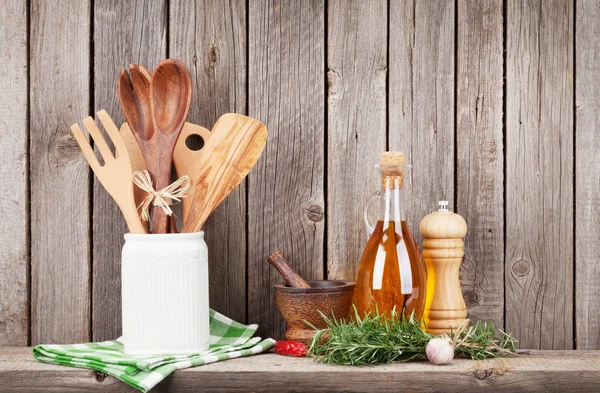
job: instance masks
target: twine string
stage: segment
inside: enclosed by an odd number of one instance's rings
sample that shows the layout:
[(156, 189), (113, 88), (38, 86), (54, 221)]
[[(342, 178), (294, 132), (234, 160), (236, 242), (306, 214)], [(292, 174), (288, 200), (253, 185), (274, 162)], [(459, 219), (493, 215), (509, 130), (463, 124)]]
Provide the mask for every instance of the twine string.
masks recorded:
[(132, 176), (133, 181), (136, 186), (145, 191), (147, 195), (137, 208), (142, 210), (141, 218), (145, 221), (149, 221), (149, 211), (150, 205), (160, 207), (169, 217), (173, 213), (171, 206), (174, 201), (180, 202), (182, 198), (186, 197), (186, 192), (191, 188), (191, 182), (186, 174), (168, 186), (158, 191), (155, 190), (148, 170), (134, 172)]

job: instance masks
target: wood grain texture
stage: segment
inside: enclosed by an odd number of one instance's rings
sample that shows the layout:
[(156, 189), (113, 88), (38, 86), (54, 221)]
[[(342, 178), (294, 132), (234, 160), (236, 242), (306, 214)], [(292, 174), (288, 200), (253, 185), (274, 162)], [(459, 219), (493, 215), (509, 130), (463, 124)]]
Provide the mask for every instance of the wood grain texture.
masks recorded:
[[(123, 124), (124, 119), (117, 97), (116, 83), (120, 70), (132, 63), (146, 65), (151, 71), (166, 54), (166, 1), (144, 0), (117, 2), (109, 0), (95, 0), (94, 5), (94, 110), (106, 109), (117, 125)], [(121, 250), (124, 243), (123, 235), (128, 231), (118, 207), (99, 182), (94, 181), (93, 196), (93, 289), (92, 297), (93, 307), (92, 323), (94, 340), (98, 341), (116, 338), (121, 335), (121, 279), (120, 272)]]
[(491, 320), (498, 326), (504, 326), (504, 226), (503, 111), (503, 6), (501, 0), (487, 0), (475, 2), (459, 0), (458, 5), (457, 60), (456, 133), (457, 142), (456, 161), (457, 188), (456, 193), (456, 211), (464, 217), (468, 224), (468, 231), (465, 240), (465, 254), (460, 274), (463, 293), (468, 309), (469, 318), (476, 320)]
[(423, 238), (422, 246), (423, 250), (422, 254), (424, 263), (427, 267), (427, 298), (424, 321), (430, 333), (441, 335), (457, 331), (464, 322), (467, 315), (467, 311), (460, 284), (459, 277), (460, 268), (464, 255), (464, 244), (463, 239), (467, 232), (467, 225), (463, 217), (447, 210), (433, 212), (424, 217), (420, 223), (420, 233)]
[(306, 280), (323, 279), (324, 193), (323, 187), (324, 167), (324, 38), (324, 3), (316, 0), (301, 2), (287, 0), (274, 2), (250, 2), (249, 17), (249, 115), (265, 123), (269, 130), (267, 145), (260, 159), (248, 178), (248, 321), (259, 324), (259, 335), (281, 338), (285, 330), (283, 320), (275, 304), (273, 284), (282, 282), (277, 271), (268, 264), (267, 259), (270, 252), (277, 247), (285, 250), (293, 268)]
[(436, 209), (438, 200), (448, 200), (450, 206), (454, 206), (454, 98), (455, 6), (454, 1), (443, 0), (390, 3), (389, 104), (389, 149), (405, 152), (409, 158), (407, 162), (415, 167), (407, 177), (405, 204), (406, 215), (416, 241), (420, 241), (418, 225), (422, 217)]
[[(246, 0), (218, 1), (170, 0), (170, 56), (181, 59), (190, 68), (193, 82), (193, 96), (188, 121), (210, 129), (221, 115), (229, 112), (245, 114), (247, 109), (246, 93), (247, 79)], [(205, 238), (209, 251), (210, 307), (238, 321), (246, 321), (246, 186), (244, 182), (226, 198), (212, 214), (205, 225)]]
[(383, 1), (368, 2), (335, 0), (328, 2), (328, 69), (327, 73), (328, 89), (328, 153), (327, 182), (328, 192), (327, 279), (355, 280), (358, 267), (367, 239), (362, 217), (364, 205), (369, 195), (379, 187), (379, 174), (373, 167), (378, 163), (380, 154), (386, 150), (386, 89), (387, 67), (387, 4)]
[(211, 136), (202, 149), (202, 163), (194, 180), (195, 189), (193, 195), (194, 200), (188, 216), (182, 228), (181, 233), (200, 232), (208, 217), (221, 202), (243, 181), (259, 159), (265, 147), (267, 136), (267, 128), (262, 122), (244, 115), (228, 113), (221, 116), (211, 131)]
[(195, 183), (199, 176), (199, 173), (202, 167), (202, 159), (204, 149), (197, 150), (193, 150), (188, 147), (188, 138), (192, 138), (190, 145), (193, 141), (193, 138), (200, 137), (206, 143), (211, 135), (211, 131), (201, 126), (190, 123), (185, 123), (173, 152), (173, 164), (176, 170), (178, 177), (188, 176), (191, 186), (185, 198), (182, 199), (182, 220), (184, 223), (193, 204), (194, 197)]
[[(266, 354), (214, 363), (203, 366), (177, 371), (151, 390), (158, 393), (203, 392), (241, 392), (258, 391), (268, 393), (305, 392), (430, 392), (434, 391), (455, 392), (514, 392), (517, 386), (519, 392), (594, 392), (600, 382), (600, 351), (533, 351), (528, 355), (515, 358), (477, 361), (457, 358), (449, 365), (441, 367), (427, 362), (395, 363), (373, 367), (358, 367), (321, 364), (311, 359), (287, 357), (274, 354)], [(0, 381), (5, 391), (26, 393), (59, 392), (98, 392), (131, 393), (137, 391), (114, 378), (88, 370), (51, 365), (38, 362), (32, 357), (30, 348), (1, 348), (0, 353)]]
[(576, 114), (576, 160), (575, 221), (576, 225), (575, 260), (576, 271), (575, 304), (576, 348), (581, 349), (600, 349), (600, 266), (597, 261), (600, 254), (600, 209), (597, 204), (600, 199), (600, 164), (597, 159), (597, 155), (600, 150), (600, 136), (597, 132), (600, 128), (600, 69), (598, 61), (600, 54), (600, 3), (596, 1), (581, 0), (576, 3), (576, 53), (575, 96)]
[(90, 270), (89, 173), (86, 162), (70, 132), (70, 125), (88, 115), (90, 94), (90, 3), (85, 1), (75, 3), (63, 0), (50, 3), (35, 0), (30, 3), (30, 154), (31, 210), (31, 343), (50, 342), (59, 343), (88, 341), (90, 337)]
[(330, 319), (335, 318), (346, 319), (351, 312), (356, 284), (354, 281), (341, 281), (324, 280), (320, 281), (308, 281), (309, 287), (291, 287), (285, 284), (278, 284), (274, 286), (277, 305), (287, 324), (288, 329), (285, 334), (285, 340), (299, 342), (308, 345), (310, 341), (316, 334), (316, 329), (326, 329), (328, 324), (324, 321), (323, 315)]
[[(151, 140), (156, 149), (147, 149), (149, 141), (138, 138), (138, 143), (142, 149), (151, 176), (155, 177), (155, 186), (159, 191), (171, 185), (172, 154), (177, 140), (187, 117), (192, 97), (192, 81), (190, 73), (186, 65), (178, 59), (167, 59), (160, 62), (152, 74), (149, 90), (154, 131)], [(161, 209), (153, 209), (152, 220), (152, 233), (169, 233), (169, 219), (175, 217), (168, 217), (165, 211)], [(137, 131), (134, 135), (141, 136)]]
[(287, 260), (284, 256), (281, 250), (277, 249), (270, 254), (268, 258), (269, 263), (278, 270), (285, 282), (287, 286), (298, 288), (310, 288), (310, 285), (299, 275), (289, 266), (289, 262)]
[[(102, 110), (96, 113), (96, 120), (90, 116), (82, 120), (84, 126), (100, 153), (103, 163), (101, 164), (84, 133), (77, 123), (71, 126), (71, 130), (97, 180), (101, 183), (119, 207), (127, 223), (130, 232), (136, 234), (145, 234), (146, 230), (138, 213), (136, 207), (134, 193), (134, 185), (132, 181), (132, 166), (126, 146), (116, 125), (106, 111)], [(111, 152), (108, 142), (104, 138), (96, 121), (98, 120), (102, 124), (115, 148), (115, 154)]]
[(0, 8), (0, 86), (0, 131), (2, 135), (0, 146), (0, 214), (4, 221), (0, 229), (0, 275), (2, 283), (0, 285), (0, 346), (7, 345), (22, 346), (28, 343), (29, 320), (28, 299), (29, 238), (28, 161), (28, 112), (27, 1), (11, 1)]
[(573, 347), (573, 25), (573, 4), (569, 1), (520, 1), (512, 0), (507, 3), (506, 124), (506, 260), (505, 266), (506, 292), (506, 329), (518, 337), (520, 347), (566, 349)]

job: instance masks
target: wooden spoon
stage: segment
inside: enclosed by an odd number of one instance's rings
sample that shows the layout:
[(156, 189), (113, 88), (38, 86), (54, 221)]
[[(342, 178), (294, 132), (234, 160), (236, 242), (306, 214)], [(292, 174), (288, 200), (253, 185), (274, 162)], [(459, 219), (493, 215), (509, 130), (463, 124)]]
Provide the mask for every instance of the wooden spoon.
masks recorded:
[(281, 250), (277, 249), (270, 254), (268, 259), (270, 264), (276, 268), (282, 276), (287, 285), (291, 287), (300, 288), (311, 288), (309, 284), (296, 272), (289, 266), (288, 262), (284, 256)]
[[(156, 140), (156, 149), (150, 152), (150, 157), (145, 154), (147, 166), (155, 171), (155, 186), (157, 191), (170, 185), (173, 150), (186, 119), (191, 102), (192, 92), (192, 80), (188, 69), (180, 60), (168, 59), (161, 62), (153, 72), (150, 84), (150, 93), (151, 113), (155, 131), (153, 140)], [(153, 211), (152, 226), (153, 233), (167, 233), (167, 218), (165, 213), (162, 209), (158, 208)]]
[(181, 232), (198, 232), (210, 214), (223, 200), (247, 175), (258, 160), (264, 148), (267, 138), (267, 127), (259, 121), (242, 115), (234, 114), (225, 114), (219, 118), (212, 131), (210, 137), (202, 150), (203, 160), (198, 171), (199, 175), (195, 181), (195, 187), (192, 206)]
[[(151, 113), (150, 94), (149, 90), (151, 75), (145, 67), (133, 64), (129, 65), (129, 76), (125, 69), (122, 69), (117, 83), (118, 97), (125, 117), (129, 126), (129, 130), (135, 138), (144, 159), (143, 167), (138, 155), (132, 166), (139, 170), (147, 169), (152, 179), (154, 184), (156, 184), (157, 161), (153, 159), (157, 150), (157, 141), (155, 138), (154, 126)], [(130, 139), (126, 129), (123, 135), (129, 149), (131, 149)], [(140, 191), (136, 191), (136, 201), (139, 206)]]
[(175, 147), (173, 154), (173, 162), (179, 177), (186, 175), (190, 178), (191, 186), (187, 196), (182, 199), (182, 215), (184, 223), (187, 218), (193, 202), (193, 198), (196, 182), (200, 175), (202, 168), (202, 164), (204, 160), (204, 148), (197, 150), (192, 150), (188, 145), (188, 138), (195, 135), (201, 137), (205, 145), (212, 133), (206, 128), (190, 123), (185, 123)]

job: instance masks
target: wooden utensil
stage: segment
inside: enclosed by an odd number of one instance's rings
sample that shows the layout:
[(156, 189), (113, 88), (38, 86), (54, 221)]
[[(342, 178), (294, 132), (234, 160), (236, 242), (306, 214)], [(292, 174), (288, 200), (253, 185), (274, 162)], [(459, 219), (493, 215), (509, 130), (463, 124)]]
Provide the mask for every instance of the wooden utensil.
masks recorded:
[(287, 285), (291, 287), (298, 288), (310, 288), (310, 285), (299, 275), (289, 266), (288, 262), (284, 256), (281, 250), (277, 249), (270, 254), (268, 259), (269, 263), (277, 269), (282, 276)]
[[(194, 182), (198, 177), (200, 165), (202, 161), (202, 150), (194, 150), (189, 148), (186, 141), (189, 136), (198, 135), (206, 142), (211, 135), (209, 130), (203, 127), (187, 122), (186, 121), (173, 151), (173, 163), (176, 169), (178, 177), (186, 175), (190, 178), (191, 187), (186, 198), (182, 198), (182, 203), (183, 221), (187, 218), (193, 200)], [(133, 172), (147, 170), (143, 155), (135, 137), (128, 124), (124, 123), (121, 127), (120, 133), (126, 145), (130, 158)], [(139, 206), (147, 194), (144, 190), (134, 186), (134, 190), (136, 206)], [(170, 232), (176, 232), (176, 226), (173, 215), (170, 224)]]
[[(187, 196), (182, 199), (182, 215), (184, 223), (187, 218), (192, 204), (195, 187), (195, 183), (201, 174), (204, 152), (204, 148), (198, 150), (194, 150), (188, 147), (188, 138), (195, 135), (201, 137), (205, 145), (212, 133), (206, 128), (186, 122), (181, 132), (173, 153), (173, 163), (176, 169), (178, 177), (186, 175), (190, 178), (191, 186)], [(223, 130), (220, 132), (225, 132), (228, 130)]]
[[(153, 158), (158, 148), (157, 141), (154, 137), (154, 126), (151, 113), (150, 94), (150, 83), (151, 75), (145, 67), (134, 64), (129, 65), (129, 76), (124, 68), (122, 69), (117, 84), (118, 97), (125, 117), (129, 126), (128, 129), (134, 137), (143, 157), (143, 161), (139, 161), (139, 156), (136, 155), (135, 166), (140, 170), (147, 169), (156, 187), (156, 182), (157, 162)], [(145, 195), (145, 192), (137, 187), (135, 187), (137, 207)], [(128, 146), (132, 148), (130, 141), (129, 135), (126, 128), (124, 135), (128, 142)]]
[[(186, 119), (191, 102), (192, 92), (192, 80), (188, 69), (180, 60), (168, 59), (159, 64), (152, 74), (150, 85), (150, 93), (151, 113), (155, 131), (153, 138), (156, 142), (156, 150), (149, 152), (149, 156), (145, 154), (147, 166), (154, 169), (156, 189), (159, 190), (170, 185), (173, 150)], [(167, 220), (166, 215), (162, 209), (154, 209), (152, 224), (153, 233), (167, 233)]]
[[(131, 129), (127, 123), (123, 123), (120, 130), (120, 134), (124, 142), (130, 158), (132, 168), (132, 172), (147, 170), (143, 154)], [(134, 185), (134, 191), (136, 206), (140, 205), (147, 194), (144, 190)]]
[(71, 129), (88, 163), (98, 179), (120, 208), (131, 233), (147, 233), (137, 212), (134, 196), (133, 184), (131, 176), (132, 172), (130, 158), (125, 144), (116, 126), (105, 110), (97, 111), (97, 116), (104, 127), (115, 148), (114, 156), (93, 118), (89, 117), (83, 120), (83, 124), (93, 139), (104, 161), (104, 165), (100, 165), (90, 144), (78, 124), (71, 125)]
[(209, 215), (238, 184), (244, 179), (255, 164), (263, 151), (267, 137), (267, 127), (259, 121), (242, 115), (234, 114), (225, 114), (218, 119), (211, 132), (211, 136), (206, 143), (203, 149), (203, 161), (200, 165), (199, 175), (195, 182), (193, 202), (189, 215), (185, 221), (181, 232), (195, 232), (199, 231)]
[(464, 244), (463, 240), (467, 232), (467, 224), (463, 217), (447, 209), (448, 201), (439, 201), (440, 209), (425, 216), (420, 223), (420, 232), (423, 238), (422, 246), (423, 250), (422, 256), (428, 270), (427, 283), (427, 296), (428, 300), (424, 315), (424, 320), (430, 333), (440, 335), (454, 331), (463, 323), (467, 316), (467, 311), (460, 285), (459, 272), (464, 254)]

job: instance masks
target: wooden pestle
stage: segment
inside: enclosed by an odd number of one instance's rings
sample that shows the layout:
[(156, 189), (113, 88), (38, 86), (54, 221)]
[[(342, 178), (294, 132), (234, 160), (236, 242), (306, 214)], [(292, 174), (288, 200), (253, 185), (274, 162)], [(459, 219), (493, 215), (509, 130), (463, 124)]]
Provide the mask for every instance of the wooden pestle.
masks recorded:
[(270, 254), (268, 259), (269, 263), (275, 267), (279, 272), (288, 286), (296, 288), (311, 288), (309, 284), (292, 269), (289, 265), (281, 250), (277, 249)]
[(456, 330), (466, 318), (467, 312), (459, 281), (459, 271), (464, 253), (464, 244), (462, 238), (467, 234), (467, 226), (463, 217), (447, 210), (448, 201), (440, 201), (440, 210), (424, 217), (420, 224), (420, 232), (423, 237), (423, 251), (422, 255), (427, 268), (427, 299), (425, 309), (425, 323), (430, 333), (439, 335)]

